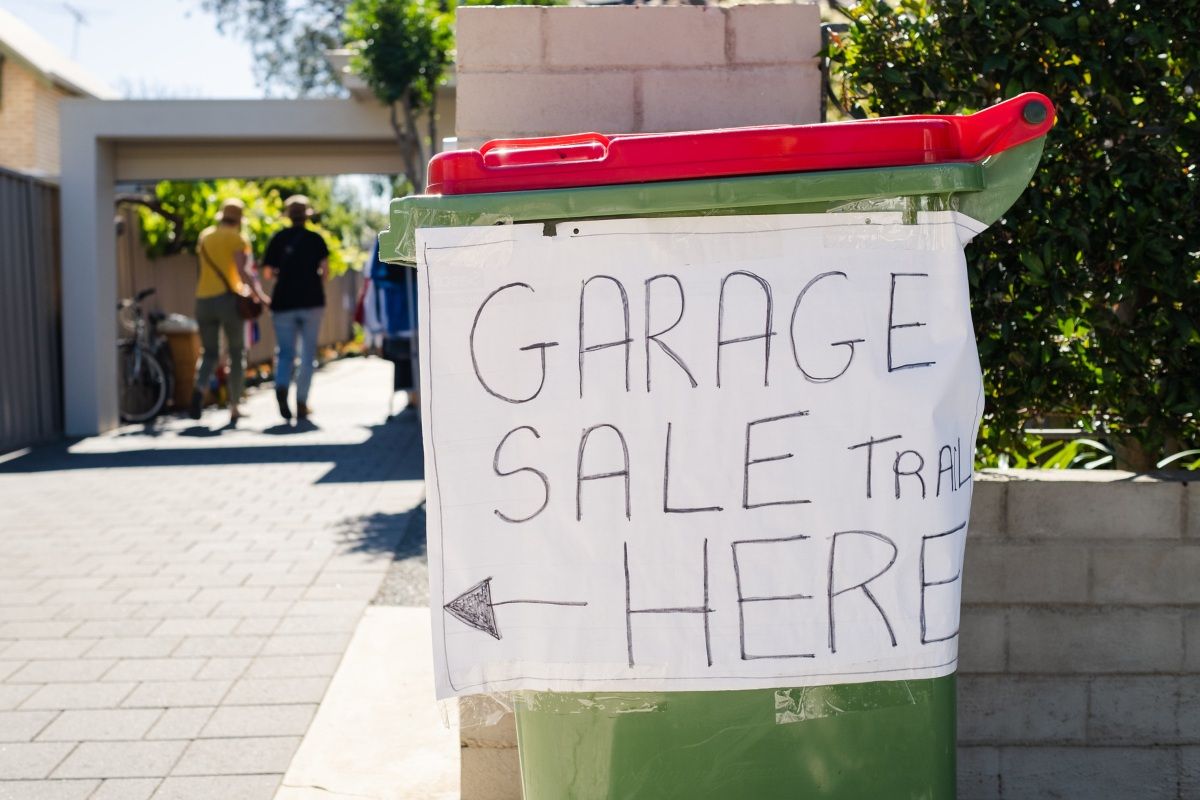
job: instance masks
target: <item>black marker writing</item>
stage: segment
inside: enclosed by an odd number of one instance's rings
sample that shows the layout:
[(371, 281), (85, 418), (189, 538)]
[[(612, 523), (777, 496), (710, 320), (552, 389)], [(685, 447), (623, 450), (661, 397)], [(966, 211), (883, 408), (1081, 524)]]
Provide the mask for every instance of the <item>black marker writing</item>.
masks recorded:
[[(577, 458), (576, 491), (577, 521), (582, 521), (582, 491), (584, 482), (619, 477), (623, 477), (624, 484), (625, 517), (631, 520), (630, 479), (630, 459), (628, 446), (624, 436), (618, 428), (610, 424), (600, 424), (585, 429), (581, 435)], [(609, 429), (615, 433), (621, 446), (623, 457), (623, 469), (586, 475), (583, 471), (584, 467), (585, 450), (592, 433), (600, 429)]]
[(783, 415), (756, 420), (747, 423), (745, 437), (745, 451), (743, 469), (743, 493), (742, 506), (746, 509), (783, 505), (802, 504), (811, 503), (809, 499), (798, 499), (778, 500), (754, 503), (750, 503), (750, 467), (758, 464), (789, 459), (793, 457), (793, 453), (786, 453), (762, 457), (751, 458), (751, 444), (753, 428), (758, 425), (767, 424), (789, 419), (807, 416), (809, 412), (805, 410)]
[(521, 604), (569, 607), (586, 607), (588, 602), (582, 601), (547, 600), (535, 599), (515, 599), (500, 601), (494, 601), (491, 596), (491, 576), (468, 588), (442, 607), (454, 617), (470, 627), (487, 634), (500, 641), (503, 637), (495, 613), (495, 608), (502, 605)]
[[(859, 588), (877, 610), (884, 623), (892, 646), (898, 646), (892, 627), (885, 611), (869, 588), (869, 584), (883, 575), (895, 564), (898, 554), (898, 547), (890, 538), (876, 532), (862, 530), (860, 531), (844, 531), (833, 534), (830, 551), (828, 574), (828, 614), (829, 646), (831, 654), (837, 652), (836, 633), (835, 599), (839, 596)], [(892, 552), (888, 563), (881, 569), (866, 579), (852, 585), (835, 589), (836, 561), (837, 546), (839, 538), (852, 535), (869, 537), (885, 543), (891, 547)]]
[(872, 479), (873, 447), (877, 444), (900, 439), (903, 435), (893, 435), (885, 437), (879, 438), (870, 437), (867, 441), (849, 446), (847, 449), (852, 450), (864, 447), (867, 447), (866, 478), (866, 499), (872, 499)]
[(958, 627), (951, 633), (940, 637), (928, 638), (926, 612), (926, 591), (928, 587), (946, 585), (961, 580), (961, 571), (949, 578), (931, 581), (926, 580), (926, 546), (929, 541), (951, 535), (961, 531), (965, 531), (966, 523), (964, 522), (949, 530), (941, 533), (922, 536), (919, 562), (920, 584), (920, 615), (921, 645), (948, 640), (958, 635)]
[(907, 328), (922, 327), (928, 323), (922, 322), (909, 322), (896, 324), (894, 320), (896, 288), (897, 278), (927, 278), (929, 273), (891, 273), (891, 282), (889, 300), (887, 339), (887, 356), (888, 372), (931, 366), (935, 361), (912, 362), (896, 365), (893, 359), (893, 331)]
[[(579, 395), (581, 399), (584, 394), (584, 363), (586, 354), (613, 347), (624, 346), (625, 391), (630, 391), (630, 357), (632, 341), (630, 326), (630, 316), (628, 296), (623, 284), (615, 278), (607, 275), (595, 275), (583, 281), (580, 292), (578, 325), (579, 331), (578, 362), (579, 384)], [(615, 285), (619, 292), (623, 319), (624, 338), (585, 346), (585, 314), (587, 287), (596, 280), (606, 280)]]
[(956, 439), (957, 445), (957, 465), (956, 470), (958, 473), (958, 487), (960, 488), (970, 482), (973, 476), (973, 466), (967, 470), (966, 477), (962, 477), (962, 469), (963, 459), (961, 439)]
[[(901, 499), (901, 476), (915, 476), (920, 483), (921, 491), (921, 496), (924, 500), (926, 493), (926, 485), (921, 473), (924, 466), (924, 458), (916, 450), (904, 450), (897, 453), (893, 466), (895, 486), (895, 499)], [(916, 466), (910, 470), (901, 469), (902, 462), (907, 455), (915, 456), (917, 460)]]
[[(748, 342), (762, 339), (764, 343), (764, 360), (763, 383), (764, 387), (769, 385), (769, 375), (771, 339), (776, 333), (772, 330), (773, 308), (772, 290), (769, 283), (759, 276), (747, 271), (735, 271), (723, 277), (720, 285), (718, 309), (718, 321), (716, 363), (716, 387), (721, 388), (722, 348), (727, 345)], [(763, 333), (724, 339), (725, 296), (727, 281), (736, 276), (746, 277), (756, 282), (763, 292), (765, 301)]]
[(789, 330), (792, 351), (795, 364), (806, 380), (813, 383), (824, 383), (832, 381), (842, 376), (849, 368), (854, 358), (855, 352), (855, 344), (866, 340), (860, 338), (833, 342), (830, 346), (845, 346), (849, 350), (845, 364), (836, 374), (826, 377), (816, 376), (806, 371), (801, 363), (795, 337), (795, 326), (801, 302), (812, 287), (820, 281), (828, 277), (837, 276), (847, 279), (846, 273), (839, 271), (832, 271), (818, 274), (804, 286), (797, 296), (792, 312)]
[(522, 523), (531, 520), (544, 511), (548, 504), (550, 497), (550, 483), (546, 474), (532, 467), (521, 467), (513, 470), (505, 471), (501, 469), (499, 463), (501, 450), (512, 435), (520, 431), (530, 431), (534, 437), (540, 439), (540, 435), (536, 429), (530, 426), (521, 426), (511, 430), (501, 439), (494, 452), (493, 465), (493, 470), (497, 476), (505, 477), (525, 472), (531, 473), (537, 476), (543, 484), (544, 498), (541, 505), (533, 512), (527, 516), (516, 518), (508, 516), (498, 509), (493, 509), (496, 516), (509, 523)]
[[(939, 450), (938, 461), (937, 486), (936, 487), (935, 496), (940, 497), (942, 482), (942, 474), (950, 473), (948, 484), (951, 491), (956, 491), (958, 487), (956, 485), (953, 473), (954, 465), (954, 458), (953, 449), (948, 445), (944, 445)], [(946, 459), (942, 459), (945, 454)]]
[[(683, 318), (686, 306), (684, 289), (678, 277), (670, 274), (660, 274), (647, 279), (644, 284), (645, 300), (645, 325), (646, 391), (651, 392), (651, 352), (650, 345), (652, 341), (683, 370), (692, 388), (696, 388), (698, 384), (689, 368), (680, 356), (669, 346), (659, 339), (679, 325)], [(651, 333), (652, 322), (651, 284), (660, 280), (669, 280), (675, 283), (679, 299), (679, 312), (676, 318), (670, 325), (656, 333)]]
[(663, 482), (663, 513), (689, 513), (719, 511), (723, 510), (722, 506), (691, 507), (671, 507), (669, 499), (669, 488), (670, 484), (672, 423), (668, 422), (666, 436), (664, 459)]
[(751, 603), (810, 600), (813, 596), (801, 593), (787, 595), (747, 596), (743, 595), (743, 583), (738, 548), (766, 544), (779, 544), (806, 540), (810, 537), (798, 535), (792, 537), (735, 541), (731, 543), (732, 557), (738, 606), (740, 654), (742, 660), (749, 660), (775, 658), (815, 658), (815, 653), (795, 653), (749, 654), (746, 648), (746, 641), (744, 603)]
[(500, 393), (493, 389), (482, 376), (476, 352), (475, 341), (481, 315), (490, 301), (502, 292), (514, 288), (523, 288), (535, 292), (528, 284), (518, 282), (504, 285), (490, 293), (476, 311), (469, 336), (469, 347), (474, 373), (479, 383), (490, 395), (510, 403), (518, 404), (528, 402), (539, 395), (545, 383), (546, 377), (546, 349), (557, 346), (558, 342), (540, 342), (521, 347), (521, 351), (538, 350), (540, 357), (540, 379), (537, 387), (532, 394), (524, 398), (513, 398)]
[(628, 541), (624, 543), (625, 600), (628, 666), (632, 668), (635, 664), (632, 625), (632, 617), (636, 614), (693, 614), (698, 613), (703, 615), (704, 639), (707, 666), (712, 666), (712, 658), (709, 615), (715, 611), (709, 607), (709, 590), (708, 539), (703, 541), (703, 603), (699, 606), (692, 606), (636, 609), (632, 607), (631, 578)]

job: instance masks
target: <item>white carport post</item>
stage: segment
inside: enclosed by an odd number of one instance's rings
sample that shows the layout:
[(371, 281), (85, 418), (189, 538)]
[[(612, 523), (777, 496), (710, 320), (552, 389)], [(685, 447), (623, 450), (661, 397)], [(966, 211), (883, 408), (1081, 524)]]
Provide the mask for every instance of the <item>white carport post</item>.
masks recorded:
[[(93, 435), (118, 425), (116, 338), (116, 260), (114, 190), (116, 181), (192, 180), (219, 177), (256, 177), (279, 175), (395, 174), (404, 171), (386, 109), (378, 103), (332, 98), (300, 100), (226, 100), (112, 101), (69, 99), (60, 102), (63, 351), (65, 426), (67, 435)], [(445, 130), (453, 130), (454, 94), (445, 88), (438, 103)], [(426, 120), (419, 120), (419, 130), (425, 130)]]
[(63, 389), (65, 433), (70, 436), (91, 435), (118, 425), (115, 305), (117, 301), (116, 249), (114, 223), (114, 145), (98, 139), (90, 126), (82, 123), (71, 104), (63, 103), (61, 119), (62, 180), (60, 185)]

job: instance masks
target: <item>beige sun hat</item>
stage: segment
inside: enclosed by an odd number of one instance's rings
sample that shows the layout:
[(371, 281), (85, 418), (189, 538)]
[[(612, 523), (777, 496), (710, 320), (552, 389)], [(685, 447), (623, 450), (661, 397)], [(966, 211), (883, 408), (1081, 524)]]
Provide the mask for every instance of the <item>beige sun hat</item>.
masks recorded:
[(304, 208), (307, 217), (311, 217), (315, 214), (310, 201), (306, 195), (296, 194), (288, 197), (284, 202), (284, 207), (285, 215), (290, 216), (289, 212), (292, 207), (299, 206)]
[[(216, 220), (220, 221), (228, 217), (235, 217), (240, 220), (244, 213), (245, 205), (243, 201), (235, 197), (226, 198), (221, 201), (220, 208), (216, 216)], [(226, 213), (236, 209), (234, 214)]]

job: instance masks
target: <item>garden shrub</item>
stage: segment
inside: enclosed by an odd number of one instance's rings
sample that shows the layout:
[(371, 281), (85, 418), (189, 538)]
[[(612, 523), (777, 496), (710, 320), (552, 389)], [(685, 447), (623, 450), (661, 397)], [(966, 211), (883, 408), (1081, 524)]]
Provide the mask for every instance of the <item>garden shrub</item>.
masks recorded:
[(970, 113), (1027, 90), (1046, 93), (1057, 106), (1057, 124), (1048, 136), (1042, 164), (1029, 187), (1005, 217), (967, 249), (974, 319), (989, 398), (978, 456), (992, 465), (1002, 452), (1027, 457), (1037, 443), (1023, 432), (1030, 423), (1077, 427), (1107, 439), (1122, 466), (1147, 470), (1161, 457), (1200, 443), (1200, 22), (1200, 0), (1181, 0), (1163, 5), (1116, 0), (902, 0), (898, 3), (860, 2), (846, 10), (852, 24), (830, 47), (835, 90), (846, 114)]

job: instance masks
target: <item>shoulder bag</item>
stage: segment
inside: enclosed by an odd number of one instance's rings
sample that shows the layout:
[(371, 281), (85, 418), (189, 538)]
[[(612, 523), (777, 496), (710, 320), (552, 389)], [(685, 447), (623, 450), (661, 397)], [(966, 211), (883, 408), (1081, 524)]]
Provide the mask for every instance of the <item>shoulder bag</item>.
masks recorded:
[(202, 259), (218, 276), (225, 286), (228, 293), (234, 294), (237, 300), (237, 309), (239, 317), (245, 320), (254, 320), (261, 316), (263, 309), (263, 304), (253, 292), (245, 294), (235, 292), (227, 278), (205, 251), (203, 246), (199, 246), (198, 251)]

